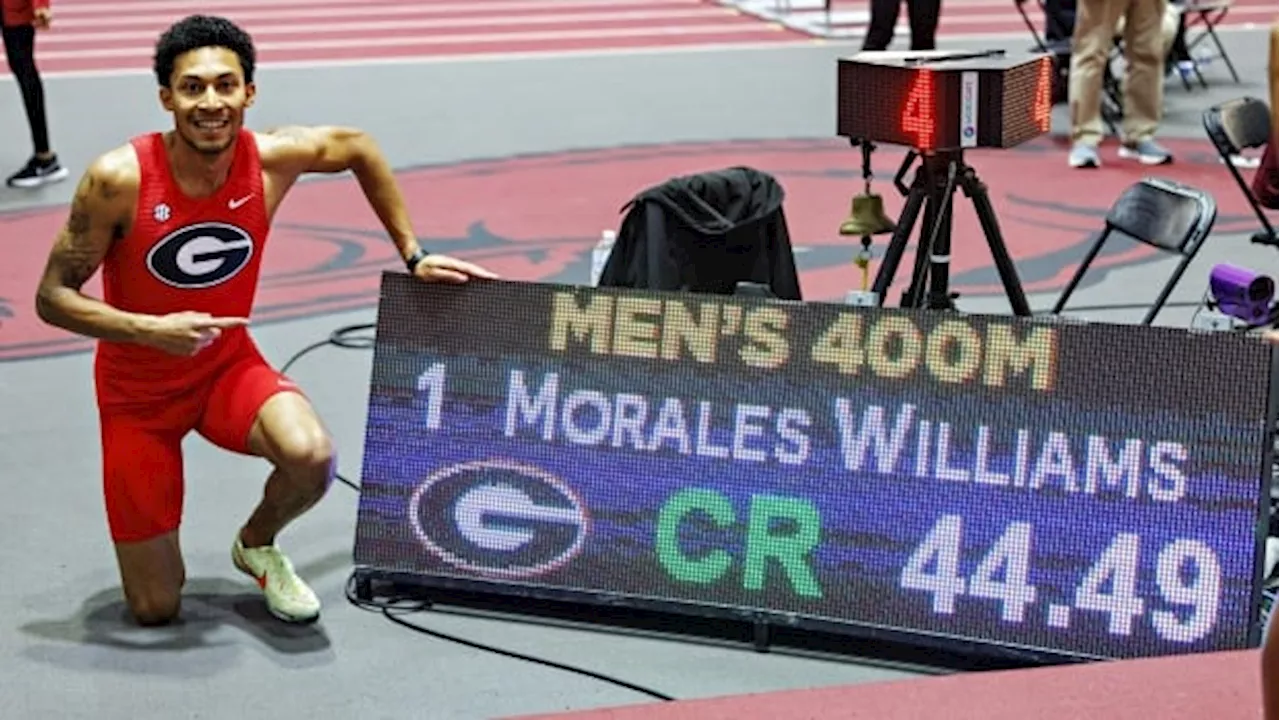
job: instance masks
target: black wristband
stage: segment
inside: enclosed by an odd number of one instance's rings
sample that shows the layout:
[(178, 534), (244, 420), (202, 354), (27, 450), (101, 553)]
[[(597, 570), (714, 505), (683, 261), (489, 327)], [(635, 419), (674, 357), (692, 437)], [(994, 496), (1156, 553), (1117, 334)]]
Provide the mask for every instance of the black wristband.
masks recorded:
[(416, 268), (421, 261), (427, 257), (430, 253), (423, 249), (420, 248), (405, 261), (408, 271), (412, 274), (416, 273)]

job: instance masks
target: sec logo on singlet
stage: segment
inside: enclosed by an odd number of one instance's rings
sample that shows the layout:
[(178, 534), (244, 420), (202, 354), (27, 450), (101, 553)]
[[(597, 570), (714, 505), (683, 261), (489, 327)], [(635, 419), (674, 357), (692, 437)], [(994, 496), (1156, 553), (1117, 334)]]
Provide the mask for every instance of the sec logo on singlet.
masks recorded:
[(254, 250), (253, 239), (246, 231), (225, 223), (207, 222), (184, 227), (166, 236), (153, 246), (147, 257), (147, 266), (151, 273), (164, 283), (178, 288), (193, 289), (212, 287), (231, 279), (248, 265)]
[(481, 575), (514, 578), (526, 578), (541, 575), (564, 566), (580, 552), (588, 532), (589, 520), (585, 506), (568, 485), (540, 469), (512, 462), (493, 460), (460, 464), (443, 469), (426, 479), (410, 498), (409, 515), (414, 534), (430, 552), (454, 567)]

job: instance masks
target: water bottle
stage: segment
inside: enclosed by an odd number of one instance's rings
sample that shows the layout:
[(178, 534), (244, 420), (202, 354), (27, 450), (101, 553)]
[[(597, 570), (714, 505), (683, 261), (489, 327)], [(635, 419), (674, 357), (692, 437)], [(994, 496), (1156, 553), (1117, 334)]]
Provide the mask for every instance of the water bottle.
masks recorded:
[(591, 276), (590, 281), (591, 286), (598, 286), (604, 268), (608, 260), (616, 241), (616, 232), (612, 230), (604, 230), (599, 241), (594, 248), (592, 254)]

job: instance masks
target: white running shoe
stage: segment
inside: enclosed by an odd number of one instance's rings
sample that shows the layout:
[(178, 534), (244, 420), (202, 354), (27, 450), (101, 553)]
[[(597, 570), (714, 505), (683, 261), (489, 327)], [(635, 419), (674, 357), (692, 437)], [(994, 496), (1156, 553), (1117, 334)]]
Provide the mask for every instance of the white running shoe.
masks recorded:
[(318, 619), (321, 605), (313, 591), (296, 573), (291, 562), (275, 545), (247, 549), (237, 535), (232, 551), (233, 562), (237, 568), (254, 579), (263, 592), (269, 611), (283, 621), (294, 623), (308, 623)]

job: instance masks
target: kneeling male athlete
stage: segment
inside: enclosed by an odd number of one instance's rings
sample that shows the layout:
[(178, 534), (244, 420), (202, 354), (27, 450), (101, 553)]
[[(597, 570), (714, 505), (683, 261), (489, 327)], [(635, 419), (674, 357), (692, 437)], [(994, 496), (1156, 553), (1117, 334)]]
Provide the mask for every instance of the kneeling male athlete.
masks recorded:
[[(278, 532), (322, 498), (334, 473), (332, 439), (298, 387), (268, 364), (246, 331), (270, 224), (286, 193), (301, 174), (352, 171), (372, 207), (414, 274), (425, 281), (458, 282), (495, 276), (475, 265), (420, 250), (391, 170), (373, 141), (357, 129), (292, 127), (260, 134), (242, 128), (244, 112), (254, 101), (255, 48), (249, 35), (226, 19), (193, 15), (173, 25), (159, 39), (154, 60), (160, 100), (175, 122), (171, 131), (142, 135), (96, 159), (81, 178), (65, 224), (55, 241), (36, 296), (37, 313), (46, 323), (98, 340), (94, 372), (100, 419), (106, 513), (129, 609), (141, 625), (165, 624), (177, 616), (186, 575), (178, 538), (184, 487), (181, 441), (193, 430), (224, 449), (267, 459), (273, 466), (260, 502), (232, 543), (233, 564), (256, 580), (272, 613), (286, 621), (307, 622), (318, 618), (321, 603), (275, 544)], [(80, 290), (100, 266), (103, 270), (104, 300), (89, 299)]]

